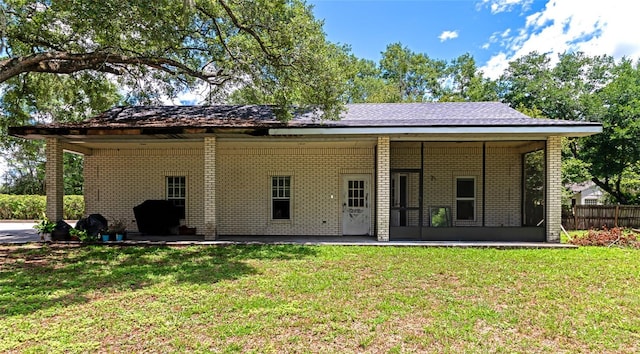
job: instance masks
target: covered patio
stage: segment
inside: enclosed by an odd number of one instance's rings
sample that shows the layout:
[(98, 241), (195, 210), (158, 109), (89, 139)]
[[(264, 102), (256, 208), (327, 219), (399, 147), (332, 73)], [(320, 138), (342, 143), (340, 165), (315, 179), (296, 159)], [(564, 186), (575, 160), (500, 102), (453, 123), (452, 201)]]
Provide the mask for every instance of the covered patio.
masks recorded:
[[(289, 122), (278, 122), (269, 106), (117, 107), (85, 122), (9, 128), (13, 136), (46, 140), (47, 216), (54, 221), (62, 217), (62, 153), (68, 151), (85, 155), (85, 197), (88, 213), (98, 213), (127, 220), (131, 225), (130, 231), (138, 232), (131, 208), (149, 199), (171, 200), (184, 209), (183, 223), (197, 232), (206, 241), (228, 240), (234, 237), (249, 237), (266, 240), (274, 237), (291, 238), (322, 237), (328, 240), (361, 236), (381, 242), (479, 241), (559, 243), (561, 216), (561, 142), (563, 137), (578, 137), (599, 133), (603, 127), (597, 123), (530, 118), (498, 102), (463, 102), (459, 103), (349, 104), (340, 121), (318, 121), (313, 112), (303, 113)], [(184, 235), (183, 240), (190, 243), (193, 237)]]
[[(546, 241), (545, 226), (545, 208), (547, 201), (546, 165), (549, 157), (556, 158), (547, 154), (548, 140), (487, 140), (483, 141), (447, 142), (417, 141), (391, 141), (390, 186), (390, 240), (454, 241), (513, 241), (542, 242)], [(555, 179), (550, 175), (548, 180)]]

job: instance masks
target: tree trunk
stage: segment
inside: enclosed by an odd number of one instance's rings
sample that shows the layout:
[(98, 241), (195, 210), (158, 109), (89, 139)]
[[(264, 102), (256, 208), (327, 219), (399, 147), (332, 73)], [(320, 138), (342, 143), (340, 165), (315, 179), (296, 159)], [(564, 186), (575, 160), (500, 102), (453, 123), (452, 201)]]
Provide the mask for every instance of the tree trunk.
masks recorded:
[(594, 177), (592, 180), (595, 184), (615, 198), (616, 202), (623, 205), (627, 205), (628, 203), (628, 199), (626, 195), (620, 191), (619, 184), (617, 184), (617, 188), (613, 188), (609, 183), (603, 182), (598, 179)]

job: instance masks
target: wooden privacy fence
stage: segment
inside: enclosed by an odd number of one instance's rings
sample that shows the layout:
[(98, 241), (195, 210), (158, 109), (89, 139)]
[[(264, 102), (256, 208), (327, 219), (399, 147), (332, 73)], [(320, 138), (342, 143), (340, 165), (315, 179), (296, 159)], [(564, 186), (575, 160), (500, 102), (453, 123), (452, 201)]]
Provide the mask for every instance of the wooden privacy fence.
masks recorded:
[(581, 230), (593, 228), (600, 228), (605, 225), (610, 228), (613, 227), (627, 227), (640, 228), (640, 205), (577, 205), (568, 213), (563, 213), (562, 224), (566, 230)]

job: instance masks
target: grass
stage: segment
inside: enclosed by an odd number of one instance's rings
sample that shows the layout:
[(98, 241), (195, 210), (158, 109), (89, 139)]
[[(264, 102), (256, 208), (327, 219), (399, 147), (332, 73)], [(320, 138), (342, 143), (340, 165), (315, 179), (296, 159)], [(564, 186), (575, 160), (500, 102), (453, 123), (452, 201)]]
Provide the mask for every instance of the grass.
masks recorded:
[(273, 246), (197, 247), (184, 248), (140, 247), (0, 246), (0, 351), (28, 352), (419, 352), (640, 352), (640, 250), (586, 247), (569, 250), (517, 250), (373, 247)]

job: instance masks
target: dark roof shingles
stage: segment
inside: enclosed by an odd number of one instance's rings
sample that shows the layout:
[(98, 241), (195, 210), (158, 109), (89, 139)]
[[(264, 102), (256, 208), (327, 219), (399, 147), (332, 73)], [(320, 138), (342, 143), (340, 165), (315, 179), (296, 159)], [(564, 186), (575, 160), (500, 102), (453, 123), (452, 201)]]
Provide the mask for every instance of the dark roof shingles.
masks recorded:
[(300, 127), (368, 127), (429, 126), (535, 126), (558, 125), (589, 125), (597, 123), (531, 118), (500, 102), (450, 102), (446, 103), (396, 103), (374, 104), (348, 104), (339, 121), (321, 120), (319, 112), (301, 113), (287, 123), (278, 122), (271, 105), (222, 105), (200, 106), (138, 106), (113, 108), (91, 119), (80, 123), (54, 124), (48, 127), (103, 128), (158, 127), (206, 127), (239, 128)]
[(254, 127), (267, 126), (281, 123), (276, 120), (270, 106), (262, 105), (214, 105), (210, 106), (145, 106), (119, 107), (113, 108), (93, 118), (79, 124), (86, 127), (174, 127), (178, 126), (185, 127), (224, 127), (228, 126), (239, 127)]

